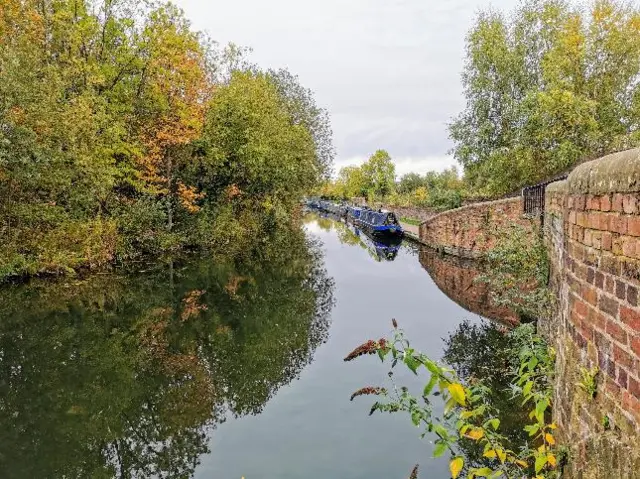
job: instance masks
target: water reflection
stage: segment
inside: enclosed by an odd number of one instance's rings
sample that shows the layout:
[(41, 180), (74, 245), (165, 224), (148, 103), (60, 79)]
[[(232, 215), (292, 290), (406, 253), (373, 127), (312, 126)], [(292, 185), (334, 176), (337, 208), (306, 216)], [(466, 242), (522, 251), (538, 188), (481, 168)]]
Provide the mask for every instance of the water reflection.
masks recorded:
[[(528, 408), (521, 403), (521, 396), (514, 396), (511, 391), (510, 383), (514, 380), (513, 369), (514, 356), (517, 362), (518, 344), (509, 334), (506, 327), (493, 322), (485, 321), (476, 324), (465, 321), (458, 326), (445, 341), (445, 350), (443, 358), (465, 382), (481, 381), (490, 391), (487, 397), (488, 405), (500, 413), (500, 433), (504, 435), (506, 444), (515, 451), (527, 446), (529, 438), (527, 433), (521, 427), (527, 418)], [(474, 467), (492, 467), (492, 462), (483, 455), (484, 449), (475, 441), (466, 441), (461, 443), (466, 459), (465, 463)]]
[(421, 247), (419, 251), (419, 261), (423, 268), (427, 271), (441, 291), (445, 293), (448, 297), (467, 310), (483, 317), (515, 324), (518, 320), (517, 315), (507, 307), (494, 304), (491, 298), (490, 292), (486, 284), (476, 281), (477, 277), (482, 273), (482, 264), (474, 260), (458, 258), (450, 255), (443, 255), (428, 247)]
[(258, 414), (279, 388), (289, 383), (310, 362), (317, 346), (326, 340), (334, 286), (324, 270), (318, 247), (309, 247), (301, 232), (288, 239), (286, 251), (250, 265), (201, 259), (184, 266), (170, 264), (143, 274), (93, 276), (89, 279), (63, 282), (35, 281), (30, 284), (10, 287), (0, 291), (0, 478), (49, 477), (189, 477), (208, 448), (208, 435), (225, 417)]
[(402, 244), (402, 238), (378, 238), (371, 236), (351, 223), (347, 222), (336, 216), (326, 212), (314, 211), (308, 211), (305, 215), (304, 219), (305, 223), (315, 222), (322, 230), (328, 232), (335, 231), (339, 240), (342, 244), (360, 246), (368, 252), (371, 258), (378, 262), (387, 261), (393, 261), (397, 256)]

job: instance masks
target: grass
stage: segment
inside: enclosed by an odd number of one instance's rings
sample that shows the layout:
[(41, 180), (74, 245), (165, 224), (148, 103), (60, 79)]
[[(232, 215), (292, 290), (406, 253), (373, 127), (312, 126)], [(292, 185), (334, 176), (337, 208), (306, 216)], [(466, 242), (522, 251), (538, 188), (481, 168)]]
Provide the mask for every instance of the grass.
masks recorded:
[(419, 226), (422, 222), (422, 221), (417, 219), (404, 217), (401, 217), (400, 220), (402, 222), (410, 225)]

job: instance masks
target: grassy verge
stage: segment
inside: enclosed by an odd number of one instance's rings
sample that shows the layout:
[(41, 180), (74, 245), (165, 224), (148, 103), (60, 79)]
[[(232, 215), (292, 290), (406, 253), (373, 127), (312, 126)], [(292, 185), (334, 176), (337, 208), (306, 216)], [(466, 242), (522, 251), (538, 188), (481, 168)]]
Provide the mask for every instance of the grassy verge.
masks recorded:
[(419, 226), (422, 222), (422, 221), (417, 219), (404, 217), (401, 217), (400, 220), (402, 222), (410, 225)]

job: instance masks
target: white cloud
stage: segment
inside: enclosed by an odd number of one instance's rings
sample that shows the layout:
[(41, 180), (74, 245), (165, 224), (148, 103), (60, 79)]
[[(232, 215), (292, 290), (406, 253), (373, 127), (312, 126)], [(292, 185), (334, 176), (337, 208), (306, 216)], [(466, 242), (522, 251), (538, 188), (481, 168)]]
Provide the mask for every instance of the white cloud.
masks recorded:
[[(405, 157), (393, 158), (396, 170), (396, 176), (399, 177), (407, 173), (412, 172), (423, 174), (429, 171), (436, 171), (440, 172), (452, 166), (458, 166), (457, 162), (450, 156), (432, 156), (428, 157)], [(349, 158), (336, 160), (334, 175), (337, 175), (340, 169), (346, 166), (360, 166), (369, 158), (364, 156), (358, 156)]]
[(221, 43), (230, 42), (253, 48), (252, 61), (265, 68), (286, 68), (299, 76), (302, 84), (314, 91), (319, 105), (327, 108), (332, 117), (334, 140), (340, 161), (336, 162), (336, 170), (353, 160), (366, 157), (379, 148), (386, 149), (398, 162), (398, 172), (441, 169), (454, 163), (446, 155), (451, 146), (446, 125), (464, 106), (460, 76), (463, 67), (465, 38), (478, 10), (491, 7), (507, 11), (517, 6), (515, 0), (452, 0), (438, 1), (416, 0), (238, 0), (223, 2), (207, 0), (176, 0), (184, 9), (196, 29), (204, 30)]

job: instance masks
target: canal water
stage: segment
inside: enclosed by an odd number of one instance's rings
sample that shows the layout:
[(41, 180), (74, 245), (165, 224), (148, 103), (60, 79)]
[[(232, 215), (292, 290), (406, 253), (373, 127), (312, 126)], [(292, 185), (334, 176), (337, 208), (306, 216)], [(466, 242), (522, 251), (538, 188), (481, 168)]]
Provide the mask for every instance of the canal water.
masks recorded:
[[(340, 222), (314, 215), (306, 216), (304, 233), (288, 239), (285, 248), (264, 248), (263, 254), (241, 261), (223, 262), (209, 258), (141, 267), (137, 273), (94, 275), (88, 278), (62, 281), (35, 281), (2, 289), (0, 299), (0, 478), (144, 477), (218, 479), (340, 479), (405, 478), (417, 462), (429, 478), (448, 478), (447, 458), (431, 459), (432, 444), (402, 415), (367, 414), (373, 401), (367, 397), (350, 401), (351, 392), (368, 385), (386, 385), (388, 368), (372, 355), (347, 364), (342, 359), (361, 342), (386, 336), (391, 330), (391, 318), (396, 318), (416, 348), (438, 359), (448, 352), (465, 350), (463, 329), (478, 327), (486, 293), (474, 287), (472, 267), (462, 268), (410, 245), (384, 248)], [(420, 382), (411, 373), (399, 370), (394, 380), (420, 391)], [(501, 311), (487, 310), (488, 317)]]

